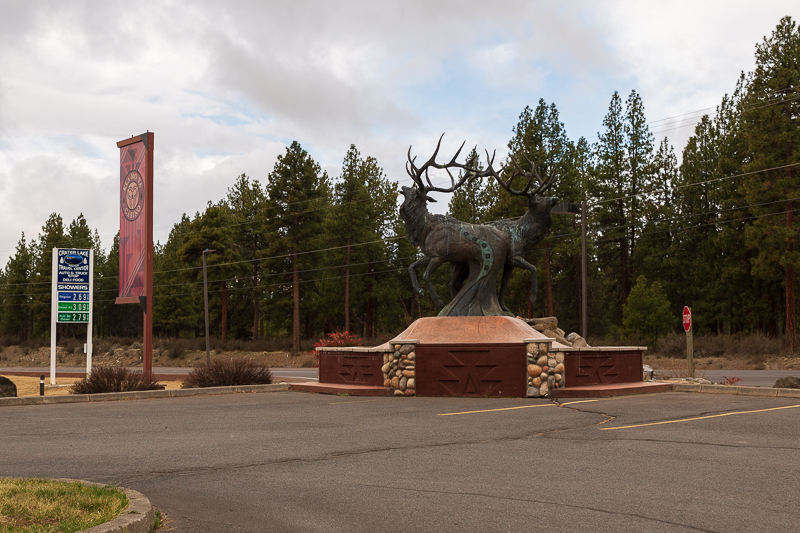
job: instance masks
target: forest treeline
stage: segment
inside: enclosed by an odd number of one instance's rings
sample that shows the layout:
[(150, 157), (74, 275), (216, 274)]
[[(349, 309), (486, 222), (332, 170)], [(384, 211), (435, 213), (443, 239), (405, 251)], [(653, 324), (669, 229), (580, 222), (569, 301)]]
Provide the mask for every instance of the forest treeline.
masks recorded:
[[(614, 93), (596, 140), (570, 139), (555, 104), (541, 100), (523, 110), (508, 142), (508, 153), (524, 166), (532, 161), (541, 177), (558, 176), (549, 194), (571, 203), (588, 203), (588, 331), (594, 335), (642, 333), (654, 337), (679, 327), (682, 306), (692, 306), (696, 333), (764, 332), (773, 335), (787, 334), (790, 350), (795, 348), (794, 272), (800, 262), (794, 204), (800, 201), (800, 31), (787, 16), (756, 48), (756, 69), (739, 77), (713, 112), (694, 120), (694, 131), (679, 159), (666, 138), (658, 139), (650, 128), (668, 131), (661, 122), (647, 123), (643, 99), (635, 90), (626, 95)], [(226, 196), (174, 224), (166, 243), (156, 243), (154, 265), (154, 335), (159, 336), (203, 336), (202, 251), (217, 250), (207, 255), (212, 334), (219, 338), (291, 337), (297, 347), (301, 338), (317, 338), (333, 330), (349, 330), (370, 338), (393, 334), (418, 317), (437, 314), (427, 294), (420, 298), (412, 293), (408, 270), (419, 251), (406, 240), (397, 210), (398, 185), (411, 185), (407, 177), (388, 178), (377, 160), (352, 146), (344, 156), (340, 175), (332, 177), (295, 141), (277, 159), (264, 184), (243, 174), (233, 179)], [(138, 306), (113, 304), (118, 291), (118, 240), (106, 251), (83, 215), (68, 224), (54, 212), (33, 241), (23, 234), (0, 276), (0, 334), (23, 340), (50, 336), (51, 251), (54, 246), (95, 249), (94, 333), (98, 336), (133, 336), (141, 333), (142, 312)], [(526, 271), (515, 270), (505, 302), (519, 316), (557, 315), (562, 329), (578, 331), (581, 325), (581, 241), (579, 216), (555, 215), (551, 234), (528, 259), (538, 267), (538, 300), (529, 304), (530, 277)], [(450, 196), (448, 214), (475, 223), (520, 217), (528, 207), (525, 198), (510, 194), (494, 181), (472, 179)], [(446, 294), (447, 267), (434, 276), (438, 294)], [(61, 325), (60, 335), (83, 335), (83, 326)], [(474, 150), (468, 155), (486, 166), (486, 154)]]

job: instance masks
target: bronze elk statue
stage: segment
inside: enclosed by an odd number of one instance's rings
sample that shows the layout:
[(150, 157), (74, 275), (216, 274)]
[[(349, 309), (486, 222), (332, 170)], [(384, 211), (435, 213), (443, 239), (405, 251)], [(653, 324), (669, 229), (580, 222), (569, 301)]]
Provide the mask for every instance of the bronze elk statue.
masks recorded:
[[(514, 268), (526, 268), (531, 274), (530, 302), (535, 303), (537, 294), (537, 269), (524, 258), (543, 240), (549, 235), (552, 224), (551, 210), (558, 202), (558, 198), (543, 196), (556, 180), (555, 174), (543, 180), (531, 161), (527, 160), (531, 170), (525, 173), (513, 155), (509, 159), (512, 166), (505, 165), (498, 172), (493, 168), (494, 156), (490, 158), (487, 150), (488, 169), (479, 170), (475, 161), (462, 164), (456, 162), (464, 143), (449, 162), (441, 164), (436, 161), (442, 140), (441, 136), (434, 153), (426, 163), (417, 168), (409, 147), (406, 170), (416, 186), (401, 188), (404, 199), (400, 212), (410, 242), (420, 247), (423, 257), (409, 267), (414, 290), (418, 295), (423, 293), (415, 272), (418, 267), (425, 267), (424, 280), (433, 300), (441, 310), (440, 316), (513, 315), (504, 303), (505, 292)], [(445, 215), (433, 214), (428, 211), (426, 202), (433, 201), (428, 192), (453, 192), (468, 181), (480, 177), (493, 177), (509, 194), (527, 197), (528, 209), (519, 219), (497, 221), (490, 224), (468, 224)], [(447, 284), (452, 300), (447, 306), (436, 293), (430, 280), (431, 275), (445, 262), (453, 263), (453, 272)], [(450, 178), (451, 186), (447, 188), (433, 186), (428, 173), (431, 168), (444, 169)], [(515, 190), (512, 185), (518, 177), (527, 178), (527, 184), (521, 189)], [(495, 291), (497, 276), (502, 268), (502, 277), (499, 298)], [(457, 181), (450, 170), (458, 168), (463, 172)], [(509, 176), (505, 181), (500, 174)]]
[[(489, 175), (470, 164), (461, 164), (456, 162), (464, 143), (449, 162), (441, 164), (436, 162), (441, 143), (441, 136), (435, 151), (428, 161), (417, 167), (409, 149), (406, 170), (416, 186), (400, 188), (404, 198), (400, 213), (410, 242), (420, 247), (423, 257), (409, 267), (414, 291), (418, 294), (423, 295), (416, 273), (416, 268), (425, 267), (424, 280), (433, 300), (441, 310), (439, 316), (493, 316), (510, 314), (502, 310), (496, 296), (496, 280), (510, 250), (510, 241), (506, 233), (498, 227), (465, 223), (445, 215), (433, 214), (428, 211), (427, 203), (434, 200), (427, 195), (431, 192), (453, 192), (469, 179), (479, 175)], [(431, 275), (445, 262), (463, 265), (465, 281), (446, 307), (431, 283)], [(450, 178), (451, 186), (447, 188), (436, 187), (431, 183), (429, 172), (431, 168), (444, 169)], [(461, 169), (464, 173), (457, 181), (449, 169)]]

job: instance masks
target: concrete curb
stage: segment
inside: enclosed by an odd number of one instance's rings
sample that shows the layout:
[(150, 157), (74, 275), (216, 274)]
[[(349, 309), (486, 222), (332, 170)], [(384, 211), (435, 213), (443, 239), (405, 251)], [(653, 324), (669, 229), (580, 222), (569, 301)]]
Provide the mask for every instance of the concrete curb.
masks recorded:
[(260, 393), (288, 391), (290, 384), (284, 383), (277, 384), (198, 388), (126, 392), (97, 394), (71, 394), (55, 396), (32, 396), (5, 398), (0, 398), (0, 407), (31, 405), (95, 402), (165, 398), (170, 398), (247, 393)]
[[(124, 492), (130, 502), (121, 515), (110, 521), (79, 532), (77, 533), (150, 533), (155, 523), (155, 512), (148, 498), (139, 492), (128, 488), (118, 487), (116, 488)], [(85, 485), (103, 487), (108, 485), (82, 480), (61, 478), (55, 481), (71, 482), (79, 482)]]
[(708, 384), (673, 383), (673, 392), (691, 392), (716, 394), (737, 395), (768, 397), (791, 398), (800, 398), (800, 389), (771, 388), (761, 387), (735, 386)]

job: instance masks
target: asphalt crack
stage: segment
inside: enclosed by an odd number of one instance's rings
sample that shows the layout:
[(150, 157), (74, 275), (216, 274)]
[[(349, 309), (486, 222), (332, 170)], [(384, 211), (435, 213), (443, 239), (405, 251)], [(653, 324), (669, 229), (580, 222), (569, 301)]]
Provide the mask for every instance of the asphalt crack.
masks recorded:
[(480, 497), (497, 500), (525, 503), (531, 503), (549, 505), (560, 507), (567, 509), (584, 510), (616, 516), (622, 516), (636, 518), (668, 525), (677, 526), (696, 531), (711, 533), (719, 533), (715, 530), (706, 529), (684, 523), (671, 521), (648, 516), (642, 514), (608, 510), (596, 507), (573, 504), (566, 503), (562, 501), (534, 499), (530, 498), (522, 498), (464, 491), (450, 491), (392, 486), (358, 483), (358, 485), (366, 487), (387, 489), (393, 491), (404, 491), (408, 492)]
[[(592, 428), (608, 422), (614, 418), (609, 415), (600, 415), (605, 418), (598, 422), (572, 427), (530, 432), (517, 436), (444, 442), (421, 445), (413, 444), (405, 446), (390, 446), (353, 450), (346, 450), (328, 453), (314, 457), (286, 457), (268, 461), (240, 464), (200, 467), (192, 467), (164, 470), (157, 470), (141, 475), (131, 477), (119, 476), (113, 478), (117, 480), (122, 479), (127, 483), (162, 477), (201, 475), (208, 472), (237, 470), (267, 467), (295, 463), (304, 463), (309, 464), (365, 455), (388, 452), (404, 452), (442, 448), (454, 446), (469, 446), (491, 444), (501, 442), (512, 442), (547, 436), (554, 433)], [(599, 413), (576, 411), (585, 414), (596, 415)]]

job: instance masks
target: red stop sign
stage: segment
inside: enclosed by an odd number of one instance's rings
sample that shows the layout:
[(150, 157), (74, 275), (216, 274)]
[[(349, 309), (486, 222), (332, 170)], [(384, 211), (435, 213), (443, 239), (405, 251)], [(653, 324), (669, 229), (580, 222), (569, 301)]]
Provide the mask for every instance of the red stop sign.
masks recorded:
[(691, 311), (689, 307), (685, 306), (683, 310), (683, 325), (684, 329), (687, 333), (690, 331), (692, 323)]

